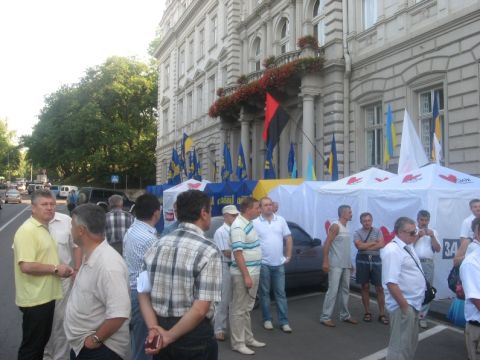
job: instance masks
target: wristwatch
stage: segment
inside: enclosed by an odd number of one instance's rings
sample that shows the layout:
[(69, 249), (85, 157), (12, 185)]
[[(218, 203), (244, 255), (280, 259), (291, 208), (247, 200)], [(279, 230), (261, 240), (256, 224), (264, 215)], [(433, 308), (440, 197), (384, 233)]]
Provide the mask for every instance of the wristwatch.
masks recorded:
[(94, 343), (97, 344), (101, 344), (103, 343), (96, 334), (93, 334), (92, 337)]
[(54, 265), (54, 274), (57, 275), (58, 275), (59, 270), (58, 269), (58, 265)]

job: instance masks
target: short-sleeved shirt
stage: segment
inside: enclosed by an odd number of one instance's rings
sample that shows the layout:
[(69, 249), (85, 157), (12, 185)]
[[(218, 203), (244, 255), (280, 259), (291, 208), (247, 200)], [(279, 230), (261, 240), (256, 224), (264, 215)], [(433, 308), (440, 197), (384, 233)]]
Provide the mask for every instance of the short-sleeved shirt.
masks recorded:
[(129, 213), (121, 209), (114, 209), (106, 214), (106, 225), (105, 229), (107, 241), (111, 244), (118, 243), (122, 243), (125, 234), (128, 229), (132, 224), (135, 218)]
[[(414, 244), (415, 251), (420, 259), (429, 259), (433, 260), (434, 256), (434, 253), (432, 247), (432, 241), (430, 236), (426, 235), (424, 235), (416, 241), (415, 246)], [(436, 230), (432, 230), (436, 239), (438, 239), (438, 234)], [(417, 227), (417, 231), (419, 230)]]
[(285, 262), (284, 251), (284, 238), (290, 236), (291, 232), (284, 218), (274, 214), (272, 219), (270, 222), (261, 215), (252, 222), (259, 238), (262, 252), (262, 263), (271, 266), (280, 266)]
[(144, 269), (148, 272), (152, 287), (150, 295), (153, 309), (159, 317), (181, 317), (188, 312), (196, 300), (212, 302), (206, 317), (212, 318), (214, 311), (214, 302), (219, 302), (221, 298), (222, 268), (220, 251), (212, 240), (206, 238), (202, 230), (194, 224), (181, 222), (176, 230), (164, 236), (149, 249), (144, 257)]
[[(381, 232), (378, 228), (372, 227), (370, 233), (370, 230), (366, 230), (363, 227), (355, 231), (354, 236), (353, 235), (354, 242), (358, 240), (362, 242), (370, 243), (375, 242), (376, 242), (380, 239), (383, 239), (383, 236)], [(374, 255), (378, 255), (380, 254), (380, 250), (360, 250), (359, 249), (358, 254)], [(368, 240), (367, 238), (368, 235)]]
[(463, 220), (461, 227), (460, 236), (462, 238), (468, 238), (472, 239), (474, 238), (474, 234), (471, 228), (472, 222), (475, 218), (476, 217), (472, 214)]
[(73, 253), (73, 249), (78, 248), (78, 247), (73, 241), (71, 234), (71, 217), (65, 214), (60, 213), (56, 212), (54, 217), (49, 223), (48, 229), (51, 235), (57, 244), (59, 260), (61, 264), (66, 264), (73, 267), (74, 265)]
[[(105, 241), (99, 244), (81, 266), (75, 280), (65, 311), (64, 329), (68, 341), (77, 356), (84, 345), (85, 338), (95, 333), (105, 320), (115, 318), (125, 318), (129, 319), (131, 307), (127, 267), (122, 257)], [(106, 346), (124, 359), (128, 358), (130, 344), (129, 321), (125, 320), (119, 330), (103, 341)]]
[(465, 295), (465, 319), (468, 321), (480, 321), (480, 311), (471, 300), (474, 299), (480, 299), (480, 247), (476, 246), (465, 258), (460, 267), (460, 275)]
[(238, 251), (242, 251), (243, 256), (245, 263), (250, 275), (256, 275), (260, 273), (261, 262), (262, 258), (262, 252), (259, 239), (252, 222), (248, 220), (240, 214), (234, 221), (231, 226), (230, 233), (230, 237), (232, 249), (232, 258), (231, 275), (241, 275), (241, 272), (235, 260), (234, 252)]
[(32, 217), (24, 222), (17, 231), (15, 235), (13, 244), (14, 256), (14, 268), (16, 292), (16, 305), (20, 307), (31, 307), (47, 303), (54, 300), (63, 298), (60, 278), (54, 274), (42, 275), (31, 275), (22, 272), (19, 265), (20, 262), (48, 264), (55, 265), (59, 264), (59, 259), (57, 249), (57, 244), (50, 234), (47, 227)]
[(331, 243), (328, 256), (329, 264), (331, 267), (344, 268), (351, 268), (352, 264), (351, 259), (351, 242), (350, 233), (347, 227), (343, 225), (340, 221), (336, 221), (331, 224), (337, 224), (339, 227), (339, 234), (335, 237)]
[(147, 223), (137, 219), (135, 219), (133, 224), (127, 231), (124, 238), (123, 251), (123, 256), (126, 262), (129, 274), (130, 289), (137, 289), (137, 279), (143, 267), (144, 260), (144, 256), (147, 251), (158, 239), (156, 229)]
[[(225, 223), (215, 231), (214, 238), (215, 243), (219, 249), (223, 252), (223, 251), (227, 250), (231, 250), (230, 241), (230, 226)], [(222, 262), (229, 263), (231, 262), (231, 258), (226, 258), (222, 252)]]
[[(424, 297), (425, 288), (426, 286), (424, 277), (421, 271), (415, 262), (416, 260), (420, 267), (420, 261), (413, 247), (407, 244), (397, 237), (396, 237), (380, 251), (382, 262), (382, 281), (385, 292), (385, 300), (387, 311), (392, 312), (400, 307), (389, 291), (387, 285), (389, 283), (397, 284), (402, 294), (409, 305), (420, 311)], [(403, 248), (408, 247), (410, 252), (415, 259), (415, 261), (409, 253)]]

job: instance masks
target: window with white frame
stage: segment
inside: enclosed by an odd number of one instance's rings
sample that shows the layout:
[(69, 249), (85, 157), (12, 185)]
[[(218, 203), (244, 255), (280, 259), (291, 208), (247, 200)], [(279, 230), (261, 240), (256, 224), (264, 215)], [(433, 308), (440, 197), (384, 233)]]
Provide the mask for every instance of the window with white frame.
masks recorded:
[(170, 72), (169, 59), (168, 59), (164, 67), (164, 72), (163, 85), (164, 89), (167, 89), (169, 86), (170, 76)]
[(316, 0), (313, 9), (312, 19), (313, 29), (313, 35), (317, 40), (320, 46), (325, 45), (325, 17), (324, 4), (324, 0)]
[(179, 54), (179, 75), (180, 77), (184, 75), (185, 73), (185, 44), (184, 44), (180, 47)]
[(434, 124), (432, 116), (435, 96), (437, 99), (439, 110), (442, 139), (438, 139), (441, 144), (444, 144), (444, 104), (443, 87), (434, 87), (429, 89), (423, 90), (418, 93), (419, 105), (420, 135), (422, 144), (428, 158), (432, 158), (432, 152)]
[(193, 67), (194, 51), (194, 40), (193, 35), (194, 34), (190, 35), (188, 43), (188, 48), (187, 65), (189, 69), (192, 65)]
[(215, 98), (215, 74), (208, 79), (208, 104), (209, 106), (214, 102)]
[(169, 133), (169, 109), (167, 108), (165, 108), (162, 113), (162, 120), (163, 126), (162, 131), (164, 135)]
[(204, 28), (201, 28), (199, 31), (198, 54), (198, 58), (200, 58), (204, 56), (205, 38), (205, 32)]
[(210, 47), (214, 47), (217, 42), (217, 34), (218, 20), (216, 15), (211, 18), (210, 27)]
[(184, 118), (184, 103), (183, 99), (179, 99), (177, 105), (177, 114), (176, 119), (177, 129), (185, 123)]
[(381, 103), (374, 103), (376, 104), (371, 104), (364, 107), (365, 123), (366, 150), (367, 166), (377, 166), (382, 164), (383, 140), (382, 123), (383, 125), (382, 107)]
[(203, 111), (204, 107), (203, 102), (204, 104), (203, 97), (203, 85), (199, 85), (197, 88), (197, 117), (199, 117), (203, 115)]
[(261, 39), (258, 37), (256, 37), (253, 43), (252, 50), (252, 56), (253, 54), (252, 61), (251, 71), (257, 71), (261, 70)]
[(363, 0), (363, 23), (364, 29), (367, 29), (371, 27), (376, 23), (377, 19), (377, 4), (378, 0)]
[(190, 122), (193, 118), (193, 96), (192, 92), (189, 92), (187, 95), (186, 100), (187, 98), (187, 106), (186, 123)]
[(279, 31), (278, 35), (279, 49), (279, 54), (283, 54), (290, 50), (289, 47), (289, 22), (287, 18), (282, 18), (279, 23)]

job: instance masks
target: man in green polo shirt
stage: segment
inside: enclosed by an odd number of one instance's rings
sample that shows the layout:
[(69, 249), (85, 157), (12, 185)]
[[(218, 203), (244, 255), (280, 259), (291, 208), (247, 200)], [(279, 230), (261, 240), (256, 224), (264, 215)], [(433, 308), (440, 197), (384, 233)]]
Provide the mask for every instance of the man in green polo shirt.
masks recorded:
[(53, 219), (55, 212), (55, 199), (50, 191), (45, 189), (41, 189), (32, 193), (31, 201), (32, 205), (32, 216), (24, 222), (16, 232), (13, 245), (14, 255), (14, 268), (16, 292), (16, 303), (23, 315), (22, 326), (22, 340), (18, 354), (18, 360), (31, 359), (42, 359), (45, 346), (50, 338), (56, 299), (62, 299), (61, 277), (68, 278), (74, 271), (69, 265), (59, 264), (56, 242), (49, 233), (48, 224)]

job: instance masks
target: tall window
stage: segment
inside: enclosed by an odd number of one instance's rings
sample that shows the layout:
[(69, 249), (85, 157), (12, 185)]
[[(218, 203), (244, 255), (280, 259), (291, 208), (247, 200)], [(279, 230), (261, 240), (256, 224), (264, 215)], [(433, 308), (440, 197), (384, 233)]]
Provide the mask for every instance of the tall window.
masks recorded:
[(252, 52), (253, 54), (252, 71), (259, 71), (261, 68), (261, 40), (258, 36), (254, 41), (253, 43)]
[(363, 21), (364, 29), (367, 29), (371, 27), (376, 23), (377, 19), (377, 1), (379, 0), (363, 0)]
[(284, 18), (282, 18), (279, 24), (279, 30), (280, 28), (279, 35), (279, 46), (280, 54), (283, 54), (290, 50), (289, 47), (289, 23), (288, 19)]
[(180, 99), (178, 100), (177, 111), (176, 121), (177, 127), (183, 126), (181, 125), (185, 123), (184, 119), (184, 115), (183, 106), (184, 106), (183, 99)]
[(209, 106), (214, 102), (215, 98), (215, 77), (213, 74), (208, 80), (208, 104)]
[(199, 85), (197, 88), (197, 117), (200, 117), (202, 114), (203, 116), (203, 107), (204, 109), (203, 100), (203, 85)]
[(442, 138), (438, 139), (442, 145), (444, 142), (444, 105), (443, 88), (439, 87), (437, 87), (419, 92), (419, 109), (421, 141), (426, 153), (427, 157), (431, 158), (432, 144), (432, 136), (434, 129), (434, 125), (432, 117), (433, 106), (435, 97), (436, 97), (439, 105), (439, 109), (441, 128)]
[(316, 38), (320, 46), (325, 45), (325, 21), (324, 0), (317, 0), (314, 5), (312, 17), (313, 30), (314, 32), (313, 34)]
[(163, 85), (164, 89), (167, 89), (169, 87), (170, 73), (169, 59), (168, 58), (167, 62), (164, 67), (164, 72)]
[(193, 97), (192, 92), (189, 92), (187, 95), (187, 110), (186, 119), (186, 123), (190, 122), (193, 118), (192, 116), (193, 114)]
[(169, 109), (167, 108), (163, 110), (162, 115), (162, 119), (163, 127), (162, 131), (164, 135), (168, 133), (169, 129), (168, 128), (169, 122), (168, 113)]
[(212, 47), (216, 44), (217, 40), (217, 28), (218, 26), (217, 21), (217, 16), (213, 16), (211, 19), (210, 30), (210, 46)]
[(204, 28), (203, 28), (199, 30), (199, 34), (198, 51), (198, 56), (199, 58), (203, 57), (204, 53), (205, 41), (205, 32)]
[(382, 164), (382, 144), (383, 140), (382, 135), (382, 118), (383, 120), (382, 111), (382, 107), (380, 103), (369, 105), (364, 108), (365, 118), (366, 147), (367, 163), (368, 166), (374, 166)]
[(193, 64), (194, 52), (194, 41), (193, 36), (192, 34), (189, 38), (188, 46), (188, 50), (187, 65), (189, 69)]
[(183, 44), (180, 49), (179, 58), (179, 76), (183, 76), (185, 72), (185, 45)]

